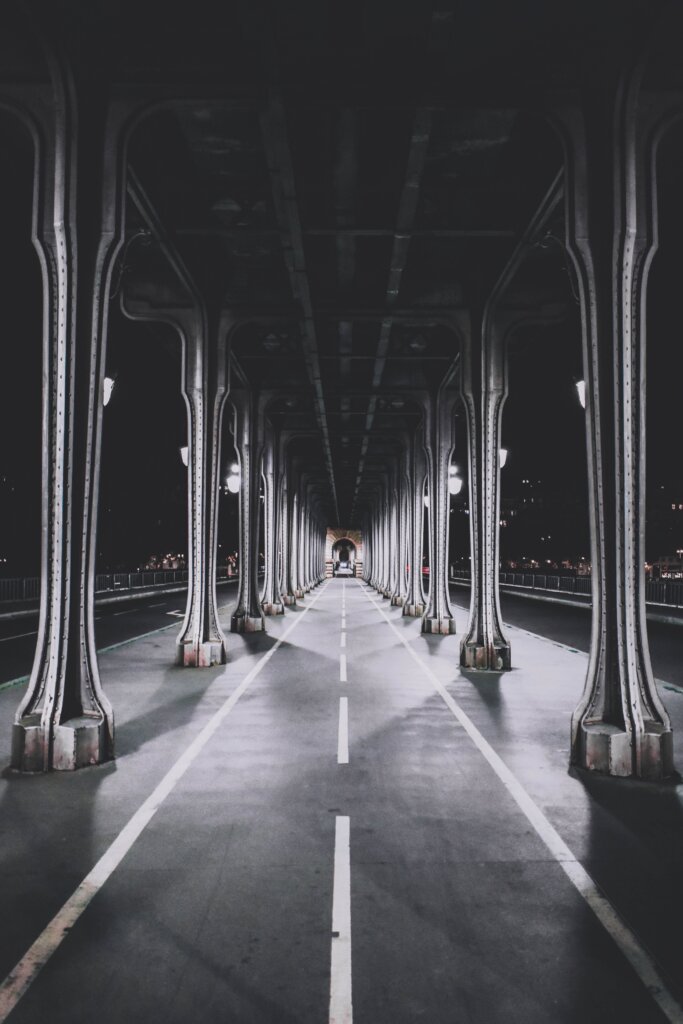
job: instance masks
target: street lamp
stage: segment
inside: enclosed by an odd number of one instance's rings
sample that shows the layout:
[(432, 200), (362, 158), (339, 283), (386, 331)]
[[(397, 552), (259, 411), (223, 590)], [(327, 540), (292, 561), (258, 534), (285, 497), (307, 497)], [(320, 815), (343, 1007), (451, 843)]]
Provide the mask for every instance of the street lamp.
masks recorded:
[(586, 407), (586, 385), (585, 380), (580, 380), (575, 382), (575, 385), (580, 403), (583, 409), (587, 408)]
[(103, 382), (103, 406), (106, 407), (111, 399), (115, 383), (115, 378), (105, 376)]
[(189, 454), (189, 446), (186, 445), (179, 448), (180, 457), (183, 464), (186, 468), (188, 466)]
[(457, 495), (461, 491), (463, 484), (463, 480), (458, 476), (458, 472), (456, 466), (451, 466), (449, 469), (448, 490), (451, 495)]
[(226, 479), (226, 486), (228, 491), (234, 494), (239, 492), (241, 484), (241, 478), (239, 465), (237, 463), (233, 463), (230, 467), (230, 472)]
[(509, 452), (509, 450), (505, 448), (499, 448), (499, 458), (500, 468), (503, 468), (506, 464)]

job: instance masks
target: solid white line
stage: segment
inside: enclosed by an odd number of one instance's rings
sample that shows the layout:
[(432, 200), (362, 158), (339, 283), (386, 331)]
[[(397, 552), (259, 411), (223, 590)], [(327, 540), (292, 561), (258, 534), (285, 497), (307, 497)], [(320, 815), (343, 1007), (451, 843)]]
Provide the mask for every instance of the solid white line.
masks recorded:
[(340, 682), (347, 682), (347, 669), (346, 654), (340, 654)]
[(348, 697), (340, 697), (339, 704), (338, 746), (337, 761), (340, 764), (349, 764), (349, 754), (348, 741), (349, 737), (348, 722)]
[(345, 816), (336, 816), (332, 921), (330, 1004), (329, 1007), (329, 1024), (352, 1024), (353, 1017), (352, 1008), (351, 932), (350, 871), (350, 818)]
[(394, 625), (379, 605), (363, 590), (367, 597), (429, 679), (453, 715), (463, 727), (471, 739), (527, 818), (552, 855), (631, 965), (669, 1021), (675, 1024), (683, 1024), (683, 1009), (669, 991), (654, 959), (640, 943), (635, 933), (623, 920), (522, 785), (436, 676)]
[(37, 635), (37, 629), (36, 631), (32, 631), (0, 638), (0, 642), (4, 642)]
[(345, 648), (346, 646), (346, 632), (342, 630), (340, 638), (340, 647)]
[(47, 962), (76, 923), (91, 901), (126, 855), (165, 800), (199, 755), (253, 681), (317, 601), (320, 595), (297, 617), (276, 642), (260, 659), (230, 696), (214, 714), (148, 797), (133, 815), (113, 842), (0, 986), (0, 1022), (4, 1022)]

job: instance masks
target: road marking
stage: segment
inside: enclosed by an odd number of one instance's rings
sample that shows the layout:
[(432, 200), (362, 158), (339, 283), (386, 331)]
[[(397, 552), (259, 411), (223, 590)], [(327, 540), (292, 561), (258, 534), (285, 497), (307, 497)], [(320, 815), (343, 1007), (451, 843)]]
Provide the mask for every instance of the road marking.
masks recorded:
[(351, 934), (350, 869), (350, 819), (346, 816), (337, 816), (335, 830), (334, 876), (333, 889), (330, 1002), (329, 1009), (329, 1024), (352, 1024), (353, 1017), (352, 1008)]
[(112, 617), (120, 616), (126, 614), (130, 614), (138, 610), (139, 609), (129, 609), (121, 611), (112, 613)]
[(45, 965), (102, 887), (127, 854), (165, 800), (188, 770), (257, 676), (317, 601), (319, 595), (291, 624), (277, 641), (259, 660), (233, 692), (209, 720), (149, 796), (132, 816), (116, 838), (62, 907), (9, 974), (0, 985), (0, 1024), (4, 1022)]
[(155, 608), (164, 606), (166, 602), (161, 602), (157, 603), (151, 604), (146, 607), (150, 608)]
[(451, 696), (441, 682), (371, 596), (362, 588), (366, 597), (386, 622), (430, 681), (447, 706), (508, 791), (557, 862), (626, 958), (668, 1020), (676, 1024), (683, 1024), (683, 1009), (669, 991), (654, 959), (641, 944), (636, 934), (623, 920), (522, 785), (467, 715)]
[(337, 760), (338, 764), (349, 764), (348, 736), (348, 697), (340, 697), (339, 704), (338, 744)]
[(340, 682), (347, 682), (347, 669), (346, 654), (340, 654)]
[(177, 610), (172, 610), (174, 611), (169, 611), (165, 614), (172, 616), (177, 617), (183, 617), (185, 613), (181, 611)]
[(0, 638), (0, 642), (4, 642), (14, 640), (31, 636), (37, 636), (37, 630), (32, 631)]
[(346, 646), (346, 631), (342, 630), (340, 638), (340, 647), (345, 648)]

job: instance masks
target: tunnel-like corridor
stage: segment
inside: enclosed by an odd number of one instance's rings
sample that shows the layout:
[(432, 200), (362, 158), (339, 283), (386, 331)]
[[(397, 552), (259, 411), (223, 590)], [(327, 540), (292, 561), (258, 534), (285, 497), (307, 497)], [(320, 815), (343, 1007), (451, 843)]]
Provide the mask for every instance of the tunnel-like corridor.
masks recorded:
[(0, 379), (0, 959), (0, 1021), (101, 1021), (374, 1024), (683, 1020), (680, 958), (683, 731), (683, 476), (677, 455), (683, 348), (676, 339), (683, 225), (683, 6), (666, 0), (581, 0), (565, 6), (498, 0), (201, 1), (179, 7), (158, 1), (8, 0), (0, 43), (0, 245), (3, 369)]

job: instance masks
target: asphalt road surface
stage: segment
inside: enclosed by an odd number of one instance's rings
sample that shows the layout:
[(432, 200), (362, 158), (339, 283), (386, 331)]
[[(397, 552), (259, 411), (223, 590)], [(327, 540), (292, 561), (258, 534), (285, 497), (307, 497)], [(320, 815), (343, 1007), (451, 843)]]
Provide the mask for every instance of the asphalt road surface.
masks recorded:
[[(185, 591), (169, 594), (160, 594), (144, 600), (135, 600), (103, 606), (96, 611), (96, 633), (98, 649), (107, 648), (180, 621), (185, 605)], [(588, 608), (560, 605), (502, 593), (501, 604), (504, 621), (582, 651), (588, 651), (590, 633), (590, 613)], [(36, 639), (37, 615), (13, 620), (0, 620), (0, 685), (25, 676), (30, 672)], [(659, 679), (683, 687), (683, 627), (649, 621), (648, 632), (655, 676)], [(470, 593), (462, 587), (452, 587), (451, 594), (459, 634), (464, 630)], [(236, 580), (218, 587), (219, 607), (228, 609), (235, 598)]]

